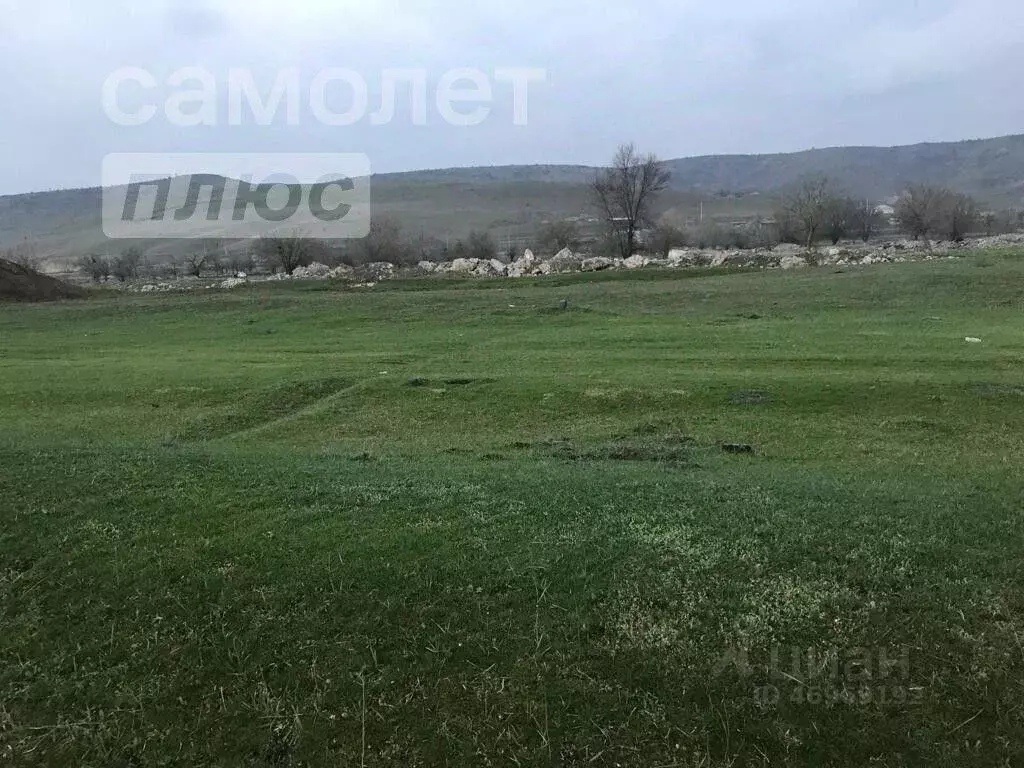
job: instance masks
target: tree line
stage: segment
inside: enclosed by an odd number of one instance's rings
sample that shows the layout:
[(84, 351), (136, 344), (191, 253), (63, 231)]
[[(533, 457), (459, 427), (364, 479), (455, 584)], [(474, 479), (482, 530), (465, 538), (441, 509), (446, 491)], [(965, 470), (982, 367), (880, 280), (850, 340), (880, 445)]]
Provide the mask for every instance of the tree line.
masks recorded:
[(361, 240), (328, 241), (303, 237), (299, 231), (249, 240), (203, 239), (192, 242), (183, 256), (151, 266), (146, 264), (142, 250), (134, 245), (115, 255), (90, 253), (78, 259), (74, 266), (94, 282), (128, 282), (146, 275), (171, 278), (279, 272), (291, 274), (297, 269), (315, 262), (333, 267), (343, 265), (355, 268), (378, 262), (388, 262), (400, 266), (410, 266), (422, 261), (440, 262), (462, 258), (492, 259), (501, 257), (497, 243), (488, 232), (473, 231), (465, 238), (449, 242), (423, 235), (407, 237), (397, 219), (387, 216), (377, 216), (372, 219), (369, 235)]
[[(802, 244), (809, 248), (824, 238), (835, 245), (843, 239), (858, 238), (866, 242), (885, 226), (885, 217), (874, 202), (853, 197), (843, 192), (826, 176), (807, 177), (784, 196), (776, 215), (781, 239)], [(985, 222), (991, 235), (995, 224), (995, 214), (982, 214), (979, 204), (973, 197), (939, 185), (915, 184), (908, 187), (896, 200), (894, 217), (901, 231), (917, 240), (943, 239), (960, 243)]]
[[(635, 253), (642, 239), (648, 251), (666, 253), (673, 247), (755, 247), (790, 241), (811, 248), (824, 239), (834, 245), (845, 239), (859, 239), (867, 242), (889, 226), (888, 216), (877, 202), (849, 194), (826, 175), (809, 175), (784, 192), (775, 212), (775, 231), (770, 231), (762, 223), (751, 223), (742, 228), (727, 228), (711, 224), (687, 231), (657, 222), (654, 213), (657, 196), (667, 188), (671, 178), (656, 155), (639, 153), (633, 143), (619, 147), (610, 165), (597, 173), (592, 186), (593, 202), (603, 216), (611, 249), (625, 258)], [(975, 231), (989, 235), (1024, 229), (1024, 212), (984, 213), (975, 198), (940, 185), (912, 184), (896, 200), (893, 217), (900, 230), (916, 240), (943, 239), (959, 243)]]

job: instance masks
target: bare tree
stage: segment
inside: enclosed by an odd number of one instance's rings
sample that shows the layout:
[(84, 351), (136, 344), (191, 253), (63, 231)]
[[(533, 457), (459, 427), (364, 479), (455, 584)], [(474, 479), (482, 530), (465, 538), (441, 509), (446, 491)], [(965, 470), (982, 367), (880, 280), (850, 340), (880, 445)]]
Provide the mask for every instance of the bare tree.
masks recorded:
[(926, 240), (941, 227), (944, 212), (950, 193), (946, 188), (929, 185), (911, 185), (900, 197), (896, 207), (896, 215), (902, 229), (916, 239)]
[(110, 260), (106, 257), (94, 254), (81, 257), (77, 263), (78, 269), (89, 277), (93, 282), (100, 283), (108, 279), (111, 275), (112, 267)]
[(780, 207), (775, 216), (777, 232), (777, 236), (780, 242), (796, 244), (804, 244), (807, 238), (803, 237), (800, 223), (796, 220), (791, 212), (784, 207)]
[(412, 251), (415, 256), (416, 261), (422, 261), (441, 262), (447, 260), (447, 247), (445, 241), (421, 233), (412, 244)]
[(497, 246), (493, 238), (489, 233), (473, 231), (469, 236), (466, 245), (467, 257), (483, 260), (496, 259), (498, 252)]
[(823, 175), (812, 175), (804, 178), (799, 182), (784, 196), (778, 218), (795, 229), (795, 233), (809, 250), (814, 245), (821, 232), (825, 227), (833, 201), (837, 197), (833, 190), (832, 184), (828, 177)]
[(253, 257), (252, 251), (247, 244), (241, 244), (236, 246), (233, 250), (226, 249), (227, 257), (226, 262), (233, 274), (248, 274), (255, 271), (255, 261)]
[(158, 269), (154, 269), (155, 274), (171, 280), (178, 280), (180, 276), (179, 267), (175, 262), (169, 261), (162, 265)]
[(854, 235), (858, 237), (866, 243), (882, 226), (882, 216), (879, 212), (877, 206), (868, 199), (854, 201), (851, 211), (852, 218), (851, 223), (851, 229)]
[(655, 254), (660, 258), (667, 258), (672, 249), (686, 245), (687, 241), (687, 233), (672, 224), (659, 224), (653, 231), (648, 241), (648, 248), (651, 253)]
[(41, 259), (36, 244), (26, 238), (19, 244), (0, 253), (0, 257), (12, 262), (24, 268), (38, 271), (41, 265)]
[(652, 154), (644, 156), (639, 154), (634, 144), (627, 144), (619, 147), (610, 167), (599, 172), (593, 184), (594, 198), (608, 224), (611, 233), (618, 243), (621, 255), (626, 259), (635, 253), (638, 232), (650, 221), (651, 206), (657, 194), (667, 188), (671, 175), (665, 170), (656, 156)]
[(823, 228), (824, 235), (831, 241), (832, 245), (836, 245), (853, 230), (857, 205), (856, 201), (848, 197), (839, 195), (830, 195), (826, 200), (824, 205)]
[(567, 220), (558, 220), (545, 224), (539, 231), (537, 237), (540, 248), (545, 252), (557, 253), (567, 248), (576, 251), (580, 245), (580, 235), (578, 226), (575, 222)]
[(979, 210), (977, 202), (970, 195), (955, 193), (950, 193), (947, 198), (943, 207), (942, 221), (944, 225), (944, 233), (952, 242), (962, 242), (976, 224), (978, 220)]
[(184, 261), (185, 271), (190, 275), (197, 278), (201, 276), (205, 268), (210, 255), (206, 251), (201, 250), (194, 251), (186, 255)]
[(219, 242), (212, 240), (205, 240), (198, 244), (197, 248), (186, 255), (184, 261), (185, 271), (190, 275), (196, 278), (200, 278), (207, 267), (212, 255), (219, 246)]
[(985, 228), (985, 233), (986, 237), (991, 237), (994, 233), (994, 232), (998, 218), (995, 212), (987, 211), (981, 214), (980, 219), (981, 222)]
[(122, 283), (131, 280), (137, 279), (139, 273), (139, 269), (143, 256), (142, 251), (136, 247), (129, 247), (122, 251), (112, 264), (112, 273), (115, 278)]
[(281, 268), (286, 274), (290, 275), (300, 266), (307, 265), (309, 258), (308, 242), (296, 232), (291, 236), (266, 236), (261, 238), (259, 247), (264, 258), (268, 263)]
[(371, 219), (370, 232), (361, 243), (363, 263), (388, 262), (400, 264), (409, 259), (410, 249), (403, 240), (401, 226), (398, 221), (388, 216), (376, 216)]

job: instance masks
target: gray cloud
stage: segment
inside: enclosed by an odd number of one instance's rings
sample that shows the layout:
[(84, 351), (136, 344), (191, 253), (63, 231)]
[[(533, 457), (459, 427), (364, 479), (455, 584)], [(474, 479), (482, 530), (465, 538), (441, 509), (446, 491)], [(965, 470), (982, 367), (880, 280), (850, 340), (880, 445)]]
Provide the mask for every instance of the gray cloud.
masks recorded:
[[(380, 171), (455, 165), (603, 162), (621, 140), (633, 140), (665, 157), (726, 152), (771, 152), (841, 144), (891, 144), (997, 135), (1022, 131), (1024, 104), (1016, 93), (1023, 57), (1024, 6), (1016, 0), (737, 0), (652, 0), (599, 7), (584, 0), (454, 3), (431, 0), (308, 0), (295, 9), (269, 0), (211, 0), (201, 1), (113, 0), (89, 4), (68, 0), (1, 0), (0, 97), (8, 108), (0, 128), (0, 193), (98, 183), (102, 156), (113, 151), (365, 151)], [(301, 126), (225, 126), (227, 69), (249, 67), (261, 89), (268, 92), (281, 68), (298, 67), (306, 82), (323, 67), (348, 67), (363, 73), (371, 85), (371, 112), (376, 106), (383, 69), (422, 66), (433, 83), (451, 67), (511, 67), (545, 68), (548, 82), (531, 88), (529, 125), (513, 126), (509, 91), (497, 91), (493, 116), (479, 127), (453, 128), (434, 118), (428, 126), (411, 125), (404, 96), (395, 122), (380, 127), (365, 120), (349, 128), (319, 125), (304, 111)], [(181, 129), (160, 118), (135, 129), (113, 125), (103, 112), (100, 93), (108, 73), (125, 66), (145, 67), (159, 79), (184, 66), (202, 66), (218, 78), (220, 126)]]

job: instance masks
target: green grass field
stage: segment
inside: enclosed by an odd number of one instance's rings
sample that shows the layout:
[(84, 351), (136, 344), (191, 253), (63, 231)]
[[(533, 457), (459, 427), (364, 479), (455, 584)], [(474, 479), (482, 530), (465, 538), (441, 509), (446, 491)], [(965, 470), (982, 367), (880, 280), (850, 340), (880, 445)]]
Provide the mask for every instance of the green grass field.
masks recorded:
[[(1024, 254), (1005, 251), (934, 263), (794, 273), (623, 273), (517, 281), (414, 281), (361, 290), (321, 284), (267, 285), (228, 294), (97, 298), (72, 304), (0, 307), (0, 766), (515, 766), (1022, 765), (1024, 749)], [(754, 446), (754, 454), (725, 452), (732, 443)]]

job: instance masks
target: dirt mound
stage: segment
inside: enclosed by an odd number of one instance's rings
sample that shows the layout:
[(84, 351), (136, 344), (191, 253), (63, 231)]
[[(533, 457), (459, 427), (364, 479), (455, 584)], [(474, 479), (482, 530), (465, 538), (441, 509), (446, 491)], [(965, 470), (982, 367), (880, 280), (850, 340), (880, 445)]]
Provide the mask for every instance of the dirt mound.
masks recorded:
[(85, 295), (83, 290), (52, 277), (40, 273), (12, 262), (0, 259), (0, 301), (25, 301), (29, 302), (48, 301), (81, 297)]

